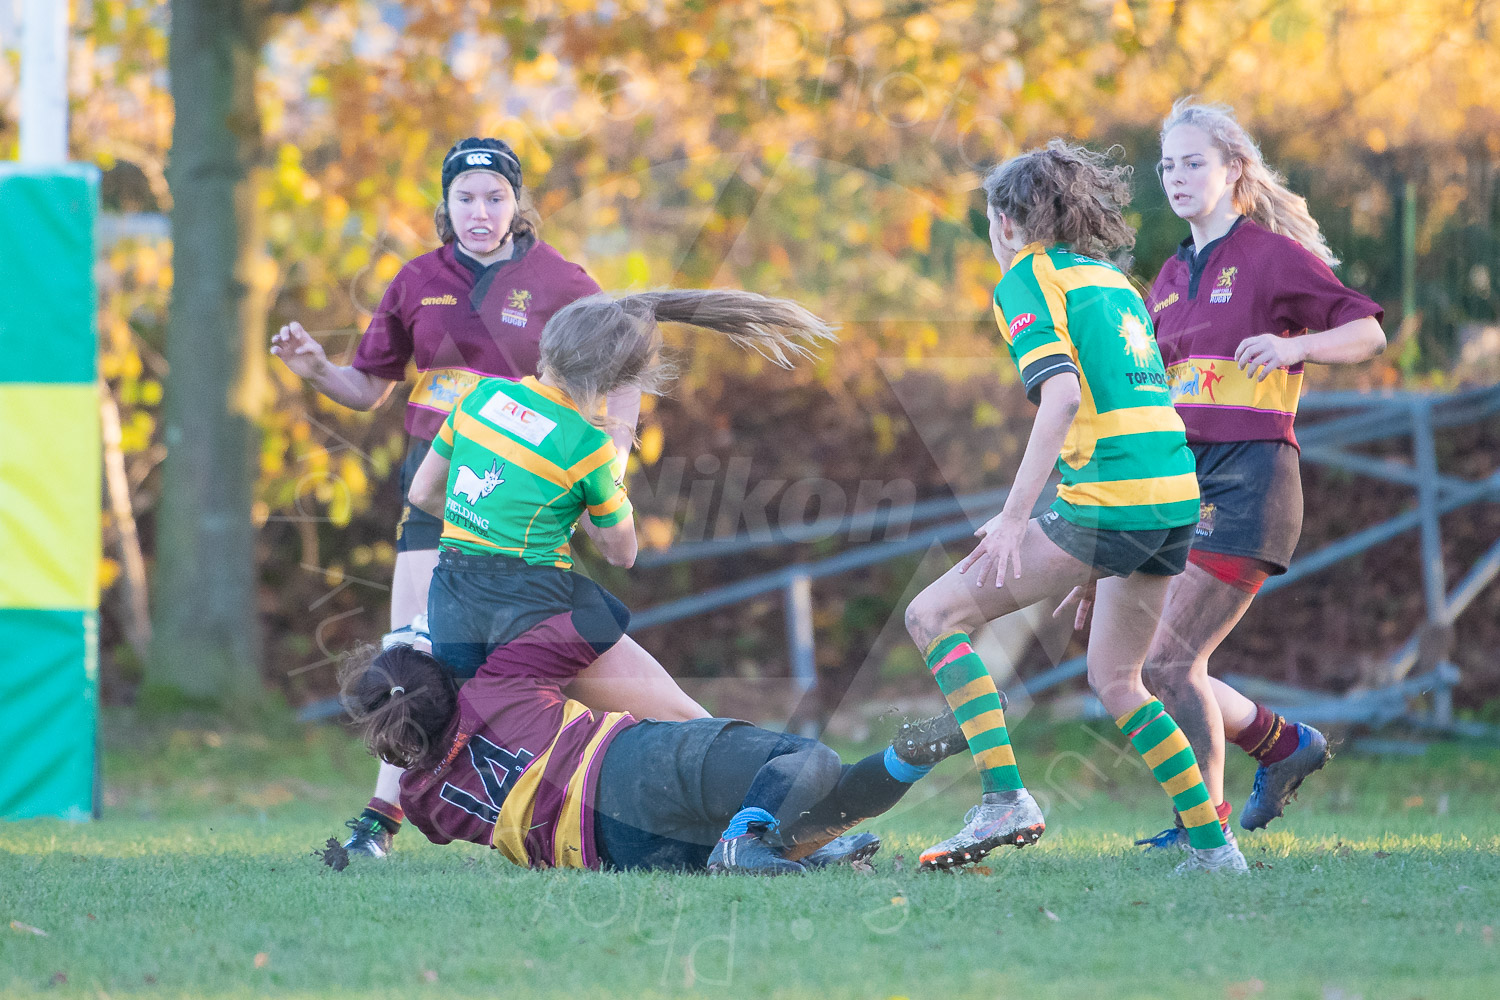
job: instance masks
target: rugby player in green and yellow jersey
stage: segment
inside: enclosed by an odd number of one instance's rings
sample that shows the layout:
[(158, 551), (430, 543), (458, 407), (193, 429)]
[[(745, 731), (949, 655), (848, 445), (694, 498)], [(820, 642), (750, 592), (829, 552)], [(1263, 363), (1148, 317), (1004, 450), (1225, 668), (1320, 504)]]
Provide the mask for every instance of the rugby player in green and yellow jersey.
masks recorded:
[[(1191, 747), (1171, 717), (1142, 684), (1142, 667), (1171, 577), (1183, 571), (1199, 512), (1199, 492), (1182, 422), (1174, 410), (1146, 308), (1124, 274), (1103, 258), (1133, 245), (1134, 234), (1121, 213), (1129, 199), (1128, 168), (1111, 166), (1107, 157), (1056, 140), (993, 169), (985, 182), (992, 248), (1003, 275), (994, 295), (995, 316), (1038, 415), (1004, 509), (977, 531), (979, 546), (915, 599), (906, 612), (907, 629), (923, 653), (967, 740), (981, 776), (984, 795), (959, 833), (921, 853), (923, 868), (944, 868), (974, 862), (999, 845), (1033, 843), (1045, 829), (1044, 816), (1021, 780), (995, 684), (968, 637), (987, 621), (1039, 602), (1062, 600), (1076, 588), (1098, 581), (1087, 660), (1090, 686), (1173, 800), (1192, 842), (1186, 869), (1244, 870), (1245, 860), (1224, 829), (1210, 800)], [(1057, 499), (1039, 518), (1030, 517), (1053, 465), (1062, 474)]]
[[(855, 822), (889, 808), (929, 766), (890, 752), (844, 768), (834, 753), (809, 741), (719, 718), (667, 723), (592, 710), (563, 696), (560, 689), (614, 645), (629, 642), (627, 608), (596, 584), (572, 570), (569, 537), (579, 522), (611, 564), (631, 566), (637, 547), (630, 505), (614, 469), (615, 446), (600, 424), (605, 397), (629, 387), (652, 393), (670, 372), (660, 359), (659, 321), (679, 322), (719, 332), (782, 363), (832, 335), (825, 323), (793, 302), (736, 291), (702, 290), (583, 298), (554, 314), (541, 336), (539, 378), (480, 381), (452, 412), (412, 480), (409, 502), (445, 520), (428, 606), (434, 660), (388, 652), (352, 674), (359, 718), (383, 760), (410, 768), (401, 779), (401, 807), (430, 840), (490, 843), (520, 865), (569, 867), (694, 867), (762, 874), (798, 872)], [(475, 679), (456, 698), (423, 674), (436, 662), (455, 680)], [(865, 856), (877, 841), (867, 835), (833, 857)]]

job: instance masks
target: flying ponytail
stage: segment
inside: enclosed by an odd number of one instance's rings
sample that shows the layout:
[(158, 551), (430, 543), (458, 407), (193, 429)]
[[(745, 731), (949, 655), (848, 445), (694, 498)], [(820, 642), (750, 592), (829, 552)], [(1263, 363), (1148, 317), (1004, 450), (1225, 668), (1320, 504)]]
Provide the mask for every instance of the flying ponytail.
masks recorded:
[(616, 299), (603, 293), (576, 301), (557, 312), (545, 326), (540, 343), (540, 370), (560, 384), (583, 413), (594, 419), (607, 395), (622, 388), (635, 387), (646, 393), (657, 393), (675, 374), (675, 367), (661, 356), (662, 340), (658, 323), (675, 322), (710, 330), (789, 369), (798, 357), (811, 357), (817, 345), (837, 340), (830, 326), (798, 303), (745, 291), (708, 289), (643, 292)]
[(1288, 189), (1284, 177), (1266, 164), (1258, 147), (1227, 106), (1196, 103), (1192, 97), (1184, 97), (1175, 102), (1161, 129), (1162, 140), (1174, 128), (1184, 125), (1203, 131), (1220, 151), (1227, 165), (1237, 162), (1241, 165), (1241, 175), (1234, 185), (1233, 200), (1237, 210), (1268, 230), (1291, 238), (1332, 267), (1340, 263), (1308, 210), (1306, 199)]

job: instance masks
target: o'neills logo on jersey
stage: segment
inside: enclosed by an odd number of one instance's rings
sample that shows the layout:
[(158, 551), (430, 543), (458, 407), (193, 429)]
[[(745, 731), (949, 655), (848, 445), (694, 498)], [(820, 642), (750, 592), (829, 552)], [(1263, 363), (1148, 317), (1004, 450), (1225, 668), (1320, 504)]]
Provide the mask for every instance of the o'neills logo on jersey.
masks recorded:
[(505, 305), (502, 310), (501, 317), (505, 323), (525, 327), (528, 321), (527, 308), (532, 296), (530, 290), (513, 289), (508, 293)]
[(451, 294), (447, 294), (440, 296), (431, 296), (422, 298), (419, 303), (423, 306), (446, 305), (457, 305), (458, 301), (456, 297)]
[(1025, 329), (1035, 322), (1036, 316), (1031, 313), (1024, 313), (1017, 316), (1009, 325), (1009, 331), (1012, 339)]
[(497, 391), (478, 411), (480, 416), (533, 445), (539, 445), (556, 426), (556, 422)]
[(1237, 273), (1237, 267), (1225, 267), (1220, 272), (1210, 295), (1210, 303), (1224, 303), (1230, 301), (1232, 296), (1234, 279)]
[(1162, 310), (1173, 304), (1179, 300), (1179, 293), (1173, 292), (1170, 296), (1155, 304), (1152, 308), (1153, 314), (1158, 313)]

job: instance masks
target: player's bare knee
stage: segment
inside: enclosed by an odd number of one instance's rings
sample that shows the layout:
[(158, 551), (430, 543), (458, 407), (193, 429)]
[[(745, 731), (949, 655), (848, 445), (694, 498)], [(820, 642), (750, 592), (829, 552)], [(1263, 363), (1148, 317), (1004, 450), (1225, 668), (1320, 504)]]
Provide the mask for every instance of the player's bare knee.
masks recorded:
[(932, 586), (922, 592), (909, 604), (905, 614), (905, 622), (908, 633), (919, 648), (925, 650), (933, 641), (947, 632), (968, 627), (970, 623), (965, 620), (965, 609), (950, 606)]
[(825, 745), (819, 743), (810, 747), (798, 756), (803, 758), (799, 783), (819, 797), (828, 794), (837, 784), (842, 774), (843, 765), (838, 753)]
[(1165, 700), (1169, 700), (1184, 688), (1191, 686), (1191, 675), (1192, 662), (1173, 658), (1149, 658), (1143, 666), (1143, 678), (1148, 688)]

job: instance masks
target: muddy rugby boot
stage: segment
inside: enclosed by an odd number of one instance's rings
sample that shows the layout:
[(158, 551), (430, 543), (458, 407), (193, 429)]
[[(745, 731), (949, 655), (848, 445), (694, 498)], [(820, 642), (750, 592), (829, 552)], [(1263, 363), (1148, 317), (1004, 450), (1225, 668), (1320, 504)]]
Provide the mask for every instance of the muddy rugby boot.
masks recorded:
[(1326, 738), (1318, 730), (1297, 722), (1298, 747), (1291, 755), (1279, 762), (1261, 765), (1257, 770), (1251, 794), (1242, 811), (1240, 825), (1247, 830), (1261, 829), (1282, 815), (1285, 808), (1305, 778), (1323, 767), (1331, 757)]
[(966, 814), (964, 828), (956, 835), (923, 851), (920, 857), (920, 869), (925, 870), (947, 869), (977, 862), (997, 847), (1010, 844), (1020, 848), (1036, 842), (1045, 830), (1045, 822), (1038, 805), (1027, 790), (1020, 790), (985, 794), (983, 801)]

